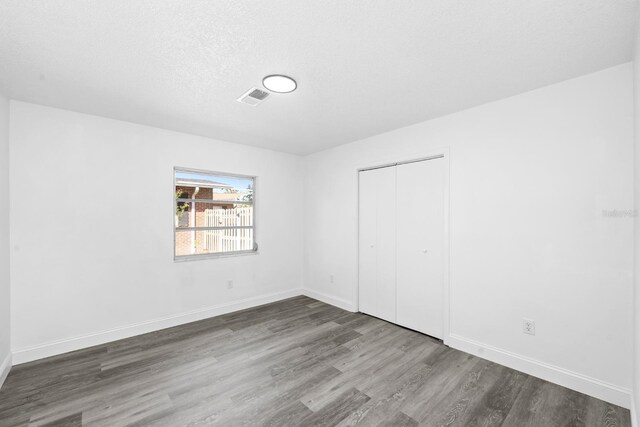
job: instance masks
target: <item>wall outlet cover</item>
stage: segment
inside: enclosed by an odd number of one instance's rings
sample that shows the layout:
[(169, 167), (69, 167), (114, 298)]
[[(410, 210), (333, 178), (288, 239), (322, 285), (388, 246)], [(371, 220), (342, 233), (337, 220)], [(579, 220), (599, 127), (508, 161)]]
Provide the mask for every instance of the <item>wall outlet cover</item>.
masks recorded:
[(531, 319), (523, 319), (523, 333), (533, 335), (535, 335), (535, 321)]

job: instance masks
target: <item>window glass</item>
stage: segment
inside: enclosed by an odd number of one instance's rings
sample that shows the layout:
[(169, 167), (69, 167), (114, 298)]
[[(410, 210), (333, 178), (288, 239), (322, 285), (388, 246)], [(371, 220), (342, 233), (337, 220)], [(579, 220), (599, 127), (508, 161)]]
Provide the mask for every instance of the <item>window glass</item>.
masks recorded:
[(190, 257), (201, 255), (250, 252), (258, 249), (255, 243), (254, 210), (255, 177), (175, 169), (175, 201), (174, 205), (175, 229), (175, 258)]

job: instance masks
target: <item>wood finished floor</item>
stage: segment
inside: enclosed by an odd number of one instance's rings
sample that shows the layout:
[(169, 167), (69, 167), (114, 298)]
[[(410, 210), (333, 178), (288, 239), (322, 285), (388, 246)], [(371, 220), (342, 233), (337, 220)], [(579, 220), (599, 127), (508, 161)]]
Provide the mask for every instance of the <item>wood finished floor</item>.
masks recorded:
[(283, 301), (13, 367), (0, 393), (0, 426), (76, 426), (85, 425), (108, 426), (257, 425), (334, 426), (365, 425), (410, 426), (630, 426), (630, 418), (627, 410), (450, 348), (431, 338), (365, 315), (350, 313), (306, 297), (297, 297)]

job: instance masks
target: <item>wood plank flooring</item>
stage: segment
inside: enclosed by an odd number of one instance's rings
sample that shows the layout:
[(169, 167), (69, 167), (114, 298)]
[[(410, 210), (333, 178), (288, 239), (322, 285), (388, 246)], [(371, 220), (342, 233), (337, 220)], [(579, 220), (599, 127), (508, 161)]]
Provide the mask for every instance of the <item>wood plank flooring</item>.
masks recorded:
[(348, 426), (354, 425), (417, 426), (630, 426), (629, 411), (587, 396), (450, 348), (431, 338), (362, 314), (350, 313), (306, 297), (298, 297), (279, 302), (13, 367), (0, 393), (0, 426), (181, 426), (185, 425)]

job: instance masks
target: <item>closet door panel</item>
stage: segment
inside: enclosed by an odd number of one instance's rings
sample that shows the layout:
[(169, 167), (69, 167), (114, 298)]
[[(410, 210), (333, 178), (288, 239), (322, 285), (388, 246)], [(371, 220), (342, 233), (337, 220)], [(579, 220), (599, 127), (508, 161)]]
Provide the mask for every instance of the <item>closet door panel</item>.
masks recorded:
[(378, 317), (391, 322), (396, 322), (396, 208), (395, 204), (396, 190), (396, 167), (376, 169), (379, 177), (378, 185), (377, 214), (377, 264), (378, 272), (377, 276), (378, 296)]
[(377, 217), (376, 207), (377, 201), (377, 175), (366, 172), (360, 172), (359, 175), (359, 311), (376, 316), (377, 312), (377, 250), (375, 246), (377, 239), (376, 219)]
[(445, 162), (443, 158), (399, 165), (397, 171), (397, 323), (403, 326), (443, 339), (444, 287), (444, 263), (445, 211), (444, 206)]
[(396, 183), (396, 167), (389, 167), (360, 172), (359, 211), (359, 302), (361, 311), (392, 322), (396, 322), (396, 281), (396, 212), (395, 205)]

